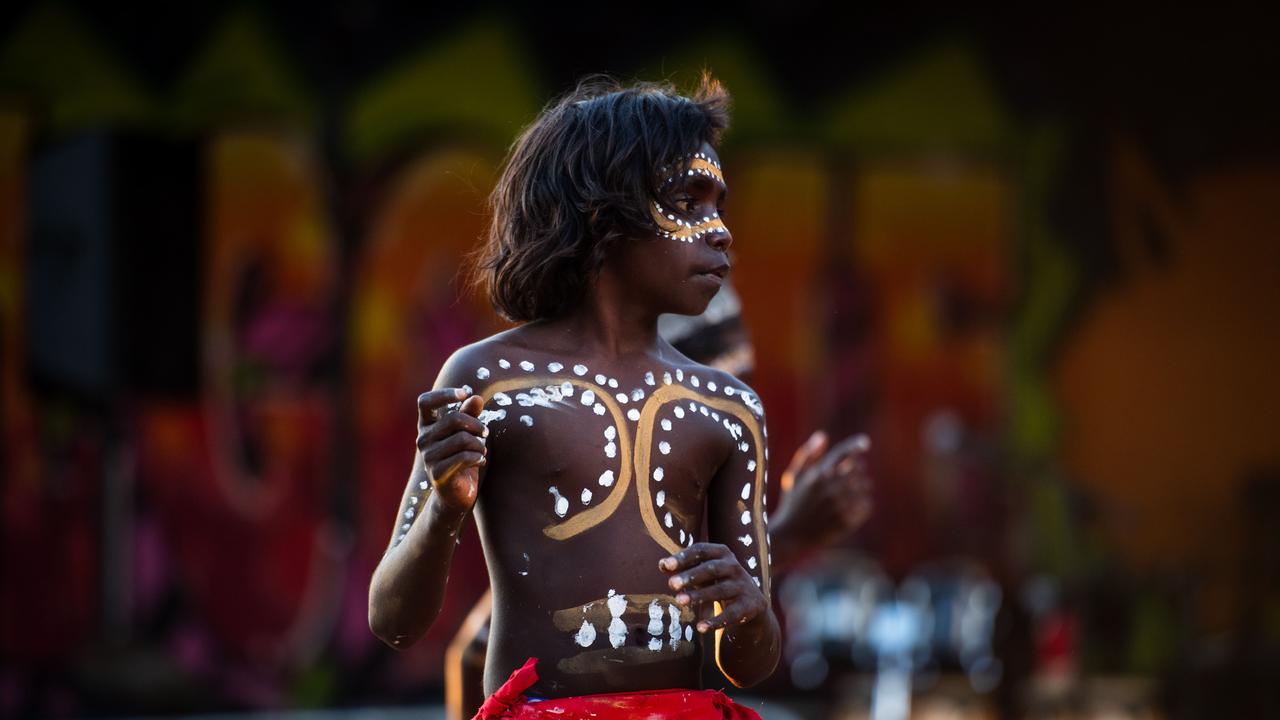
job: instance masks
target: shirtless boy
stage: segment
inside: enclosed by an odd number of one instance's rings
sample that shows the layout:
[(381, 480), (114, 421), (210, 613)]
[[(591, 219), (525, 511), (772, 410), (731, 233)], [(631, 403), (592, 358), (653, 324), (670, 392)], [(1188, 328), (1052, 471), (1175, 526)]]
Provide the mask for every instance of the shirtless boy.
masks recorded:
[(691, 717), (751, 716), (719, 693), (698, 690), (703, 635), (713, 636), (718, 666), (735, 685), (749, 686), (769, 676), (780, 657), (779, 627), (769, 605), (770, 562), (764, 498), (767, 456), (763, 411), (753, 390), (727, 373), (694, 363), (657, 336), (659, 314), (700, 314), (725, 280), (732, 237), (720, 214), (727, 190), (715, 147), (727, 123), (727, 93), (708, 79), (689, 99), (664, 86), (587, 84), (547, 108), (515, 143), (492, 199), (494, 219), (479, 267), (496, 310), (519, 326), (459, 350), (446, 362), (433, 390), (419, 397), (418, 449), (392, 540), (370, 583), (370, 625), (377, 637), (400, 649), (420, 638), (438, 614), (458, 533), (467, 517), (473, 514), (484, 546), (494, 598), (485, 681), (488, 700), (479, 716), (551, 717), (702, 708)]

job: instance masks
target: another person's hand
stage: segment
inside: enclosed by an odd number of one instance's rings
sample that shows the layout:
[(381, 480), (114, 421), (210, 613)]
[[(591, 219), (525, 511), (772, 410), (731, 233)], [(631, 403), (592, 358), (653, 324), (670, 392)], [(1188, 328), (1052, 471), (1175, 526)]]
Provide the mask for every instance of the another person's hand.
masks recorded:
[[(424, 393), (418, 397), (418, 428), (417, 445), (419, 457), (415, 467), (433, 487), (439, 503), (446, 509), (460, 513), (470, 512), (478, 497), (479, 467), (486, 463), (488, 427), (477, 418), (484, 405), (483, 397), (468, 394), (463, 389), (443, 388)], [(461, 403), (456, 407), (449, 407), (454, 403)]]
[(687, 607), (709, 607), (712, 601), (720, 603), (721, 612), (711, 617), (699, 617), (695, 627), (699, 634), (736, 624), (745, 624), (765, 614), (769, 604), (761, 590), (728, 547), (722, 544), (708, 542), (695, 544), (659, 561), (659, 569), (671, 575), (667, 584), (675, 592), (676, 604)]
[(828, 450), (828, 438), (825, 432), (816, 431), (796, 453), (781, 477), (782, 495), (777, 512), (770, 525), (774, 554), (780, 556), (775, 564), (785, 566), (808, 552), (821, 548), (860, 528), (872, 511), (871, 482), (867, 468), (866, 455), (870, 448), (870, 438), (862, 434), (847, 438)]

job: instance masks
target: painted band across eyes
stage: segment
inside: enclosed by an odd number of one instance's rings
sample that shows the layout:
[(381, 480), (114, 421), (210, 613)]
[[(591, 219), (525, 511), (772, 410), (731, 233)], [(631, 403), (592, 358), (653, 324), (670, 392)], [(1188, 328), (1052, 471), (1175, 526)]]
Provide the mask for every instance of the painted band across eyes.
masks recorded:
[[(685, 219), (682, 213), (677, 213), (664, 207), (656, 201), (651, 209), (651, 214), (659, 230), (659, 235), (666, 238), (687, 242), (692, 242), (714, 232), (727, 232), (727, 228), (717, 213), (700, 218)], [(687, 156), (689, 162), (683, 176), (679, 174), (669, 176), (661, 183), (664, 187), (684, 177), (696, 175), (702, 175), (710, 178), (723, 185), (724, 180), (719, 164), (704, 153), (698, 152)]]

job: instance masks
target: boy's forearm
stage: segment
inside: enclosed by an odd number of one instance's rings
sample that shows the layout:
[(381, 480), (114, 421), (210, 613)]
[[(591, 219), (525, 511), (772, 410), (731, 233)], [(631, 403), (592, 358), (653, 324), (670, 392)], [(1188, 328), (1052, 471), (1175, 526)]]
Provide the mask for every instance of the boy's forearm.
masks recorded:
[(717, 632), (716, 643), (716, 661), (723, 674), (738, 687), (748, 687), (763, 681), (772, 674), (779, 660), (781, 650), (779, 625), (772, 611), (767, 610), (748, 623), (731, 625), (722, 631)]
[(390, 646), (401, 650), (412, 644), (427, 631), (439, 613), (457, 540), (467, 514), (443, 507), (436, 493), (427, 493), (423, 510), (402, 541), (390, 548), (381, 560), (372, 577), (369, 600), (369, 624), (374, 634)]

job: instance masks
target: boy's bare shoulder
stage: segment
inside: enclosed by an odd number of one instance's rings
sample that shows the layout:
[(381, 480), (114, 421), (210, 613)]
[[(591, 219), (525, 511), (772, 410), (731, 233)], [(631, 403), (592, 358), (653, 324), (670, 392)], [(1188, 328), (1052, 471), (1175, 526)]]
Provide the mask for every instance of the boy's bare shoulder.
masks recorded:
[(758, 417), (763, 417), (763, 408), (758, 395), (752, 387), (731, 373), (715, 367), (696, 362), (675, 350), (672, 366), (681, 370), (685, 376), (683, 381), (707, 394), (715, 394), (732, 398), (736, 397)]
[(521, 326), (491, 336), (459, 348), (445, 362), (438, 377), (437, 387), (464, 387), (478, 392), (496, 376), (515, 367), (530, 372), (536, 367), (537, 358), (544, 354), (540, 349), (530, 343)]

